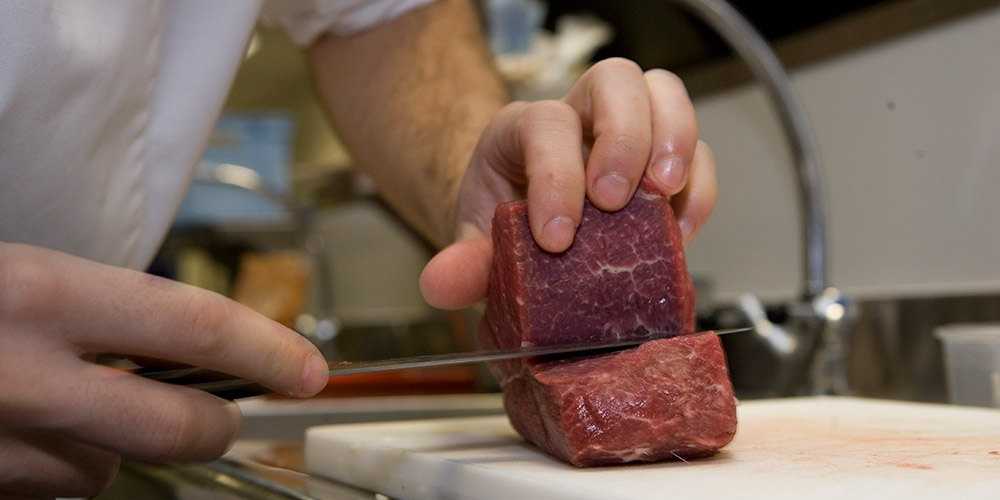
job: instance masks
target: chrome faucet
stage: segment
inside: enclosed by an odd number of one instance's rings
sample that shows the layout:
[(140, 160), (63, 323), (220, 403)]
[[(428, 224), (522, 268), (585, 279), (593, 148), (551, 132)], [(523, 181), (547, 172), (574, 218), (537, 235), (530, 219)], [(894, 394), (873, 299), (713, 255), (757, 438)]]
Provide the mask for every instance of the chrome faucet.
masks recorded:
[[(783, 326), (774, 325), (763, 316), (764, 309), (755, 298), (748, 296), (741, 299), (741, 309), (756, 326), (757, 333), (772, 352), (794, 368), (777, 371), (779, 391), (787, 395), (804, 392), (816, 394), (844, 394), (849, 392), (845, 367), (846, 343), (853, 325), (855, 310), (851, 302), (827, 283), (826, 196), (822, 167), (816, 141), (802, 104), (786, 71), (766, 41), (740, 13), (725, 0), (671, 0), (711, 27), (748, 66), (763, 87), (776, 109), (792, 152), (798, 184), (799, 200), (802, 211), (803, 259), (803, 282), (800, 301), (789, 305), (789, 322)], [(807, 387), (792, 387), (802, 380), (808, 380)]]

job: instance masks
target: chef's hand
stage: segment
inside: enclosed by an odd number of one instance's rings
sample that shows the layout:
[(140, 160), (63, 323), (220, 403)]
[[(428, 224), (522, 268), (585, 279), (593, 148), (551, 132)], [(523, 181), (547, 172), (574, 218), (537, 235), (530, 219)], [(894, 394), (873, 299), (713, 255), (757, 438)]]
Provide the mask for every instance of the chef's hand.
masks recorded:
[(438, 253), (425, 268), (421, 276), (421, 290), (429, 304), (443, 308), (463, 308), (485, 298), (492, 257), (491, 221), (496, 205), (526, 196), (530, 228), (537, 243), (546, 250), (559, 253), (570, 246), (582, 216), (584, 196), (602, 210), (613, 211), (625, 207), (644, 175), (672, 202), (685, 244), (694, 237), (713, 211), (717, 195), (714, 159), (707, 145), (699, 141), (693, 106), (680, 79), (665, 70), (642, 71), (636, 64), (624, 59), (608, 59), (591, 67), (561, 100), (511, 104), (502, 109), (483, 132), (462, 183), (456, 214), (456, 242)]
[(93, 496), (113, 478), (122, 456), (143, 461), (197, 461), (215, 459), (226, 451), (239, 433), (240, 415), (236, 405), (197, 390), (155, 382), (90, 362), (98, 353), (151, 358), (207, 367), (256, 381), (276, 391), (293, 396), (310, 396), (321, 390), (327, 380), (326, 365), (317, 349), (296, 333), (220, 295), (139, 272), (112, 267), (38, 247), (0, 242), (0, 497)]

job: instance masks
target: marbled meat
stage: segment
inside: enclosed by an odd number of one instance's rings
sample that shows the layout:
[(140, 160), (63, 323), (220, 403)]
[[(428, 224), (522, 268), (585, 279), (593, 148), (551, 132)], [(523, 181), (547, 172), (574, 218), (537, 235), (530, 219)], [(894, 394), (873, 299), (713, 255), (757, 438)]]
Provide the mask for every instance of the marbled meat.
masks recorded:
[[(692, 332), (694, 328), (694, 289), (686, 267), (679, 231), (669, 202), (644, 182), (628, 206), (617, 212), (603, 212), (587, 202), (581, 224), (571, 249), (555, 255), (539, 248), (530, 234), (524, 200), (498, 206), (493, 222), (494, 262), (490, 278), (488, 305), (478, 333), (483, 346), (499, 348), (613, 338), (650, 332)], [(505, 408), (514, 428), (526, 439), (560, 459), (579, 467), (674, 458), (696, 458), (713, 454), (732, 439), (736, 428), (735, 401), (719, 337), (710, 333), (651, 341), (632, 349), (605, 354), (557, 360), (534, 358), (490, 364), (502, 387)]]

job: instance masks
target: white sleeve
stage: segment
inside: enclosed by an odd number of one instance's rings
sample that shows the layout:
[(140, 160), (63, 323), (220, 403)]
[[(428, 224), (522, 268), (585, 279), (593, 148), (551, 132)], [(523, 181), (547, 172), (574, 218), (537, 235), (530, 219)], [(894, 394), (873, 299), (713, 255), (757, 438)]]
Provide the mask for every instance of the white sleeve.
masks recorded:
[(261, 13), (260, 20), (263, 25), (269, 27), (282, 27), (296, 44), (303, 46), (311, 44), (315, 39), (324, 34), (343, 35), (350, 35), (390, 20), (413, 9), (430, 3), (437, 0), (265, 0)]

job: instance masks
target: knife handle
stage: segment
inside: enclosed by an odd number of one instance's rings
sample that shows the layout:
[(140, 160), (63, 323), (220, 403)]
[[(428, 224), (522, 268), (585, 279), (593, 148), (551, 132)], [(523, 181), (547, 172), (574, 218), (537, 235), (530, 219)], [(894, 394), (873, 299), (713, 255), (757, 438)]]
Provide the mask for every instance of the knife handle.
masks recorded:
[(173, 369), (143, 368), (132, 370), (133, 374), (152, 380), (165, 383), (199, 389), (224, 399), (233, 400), (268, 394), (274, 391), (252, 381), (216, 371), (198, 367), (189, 367)]

